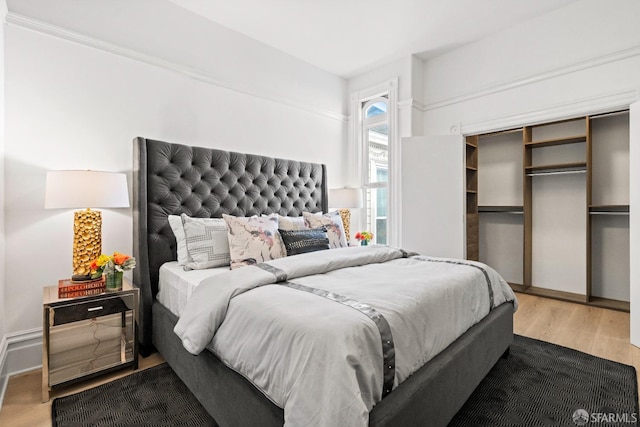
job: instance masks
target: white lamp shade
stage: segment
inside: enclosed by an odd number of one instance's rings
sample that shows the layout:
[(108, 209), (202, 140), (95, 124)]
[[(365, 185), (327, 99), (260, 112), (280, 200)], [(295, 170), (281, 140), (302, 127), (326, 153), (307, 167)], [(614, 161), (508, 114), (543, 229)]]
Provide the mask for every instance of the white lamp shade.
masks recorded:
[(361, 189), (353, 188), (340, 188), (336, 189), (329, 189), (329, 206), (333, 208), (361, 208), (363, 204), (362, 193)]
[(126, 175), (122, 173), (84, 170), (61, 170), (59, 171), (48, 171), (46, 178), (45, 209), (68, 208), (122, 208), (129, 207), (129, 201)]

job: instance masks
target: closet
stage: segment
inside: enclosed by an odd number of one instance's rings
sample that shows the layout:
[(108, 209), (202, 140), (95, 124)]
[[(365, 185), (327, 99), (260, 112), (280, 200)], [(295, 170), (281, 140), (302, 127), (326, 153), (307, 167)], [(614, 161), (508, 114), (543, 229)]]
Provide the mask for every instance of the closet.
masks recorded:
[(581, 117), (485, 134), (466, 136), (466, 214), (467, 258), (482, 261), (494, 267), (517, 291), (628, 311), (630, 295), (629, 224), (629, 115), (627, 110), (612, 113)]

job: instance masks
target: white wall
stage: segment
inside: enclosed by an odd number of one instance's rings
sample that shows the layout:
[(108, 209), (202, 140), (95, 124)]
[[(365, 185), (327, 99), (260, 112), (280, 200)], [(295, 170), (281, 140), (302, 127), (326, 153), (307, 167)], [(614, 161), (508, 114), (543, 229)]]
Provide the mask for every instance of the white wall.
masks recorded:
[[(177, 32), (170, 26), (166, 32), (181, 35), (180, 43), (185, 43), (185, 52), (172, 58), (168, 69), (150, 64), (162, 62), (153, 58), (131, 59), (137, 55), (126, 50), (124, 56), (113, 54), (115, 44), (100, 50), (100, 43), (91, 38), (87, 44), (76, 43), (80, 38), (63, 34), (51, 27), (32, 32), (33, 23), (10, 13), (6, 39), (6, 237), (6, 273), (5, 333), (25, 333), (41, 327), (42, 288), (71, 275), (72, 211), (43, 209), (46, 170), (80, 168), (127, 172), (131, 188), (132, 139), (136, 136), (237, 151), (326, 163), (329, 171), (329, 186), (344, 186), (345, 121), (343, 116), (345, 85), (343, 80), (220, 27), (208, 27), (196, 20), (189, 26), (180, 11), (171, 10), (182, 27)], [(133, 30), (146, 40), (145, 51), (158, 42), (155, 53), (178, 52), (179, 48), (160, 31), (168, 19), (163, 2), (119, 2), (119, 10), (131, 6), (135, 15), (139, 4), (147, 4), (146, 20), (141, 20)], [(130, 209), (103, 210), (103, 252), (132, 252), (132, 222)], [(209, 31), (224, 33), (224, 39), (210, 46), (198, 37)], [(122, 32), (132, 31), (132, 26), (113, 26), (113, 37), (126, 41)], [(62, 13), (72, 3), (82, 6), (83, 2), (60, 2)], [(189, 69), (198, 69), (197, 75), (185, 74), (184, 61)], [(218, 72), (224, 72), (226, 84), (218, 84)], [(237, 89), (249, 81), (252, 87), (245, 91)]]
[[(424, 65), (424, 131), (426, 135), (433, 135), (454, 133), (471, 134), (599, 112), (625, 108), (638, 99), (640, 84), (640, 34), (636, 22), (640, 12), (640, 2), (633, 0), (617, 0), (614, 5), (596, 0), (584, 0), (569, 5), (537, 19), (519, 24), (510, 29), (428, 61)], [(640, 324), (639, 278), (632, 270), (631, 301), (632, 341), (640, 346), (639, 329), (636, 325)], [(631, 233), (631, 248), (640, 247), (640, 233)], [(631, 211), (638, 209), (631, 200)]]
[[(0, 209), (0, 268), (0, 298), (0, 378), (2, 375), (2, 358), (3, 348), (5, 344), (4, 336), (6, 331), (5, 323), (5, 269), (1, 266), (5, 266), (5, 217), (4, 208)], [(0, 86), (0, 207), (4, 207), (5, 177), (4, 169), (5, 161), (5, 93), (4, 84)], [(5, 29), (4, 18), (6, 5), (0, 1), (0, 12), (2, 16), (0, 23), (0, 82), (4, 82), (4, 47)]]
[(293, 57), (208, 20), (165, 0), (119, 0), (99, 1), (55, 0), (9, 0), (9, 21), (41, 31), (50, 32), (57, 36), (73, 38), (75, 32), (80, 34), (79, 41), (83, 43), (89, 38), (96, 38), (102, 46), (106, 43), (119, 47), (118, 53), (126, 54), (123, 50), (129, 49), (147, 56), (153, 61), (176, 67), (195, 77), (243, 92), (313, 110), (336, 116), (344, 114), (346, 107), (341, 96), (335, 96), (346, 89), (344, 80)]
[[(640, 256), (640, 209), (636, 208), (640, 205), (640, 167), (634, 167), (630, 169), (630, 216), (629, 220), (630, 232), (630, 272), (631, 286), (630, 293), (631, 315), (630, 336), (632, 344), (640, 348), (640, 265), (637, 261)], [(630, 157), (636, 161), (640, 158), (640, 103), (631, 104), (630, 113)]]
[(571, 107), (577, 114), (592, 112), (593, 107), (629, 103), (640, 83), (640, 33), (637, 29), (636, 17), (640, 12), (640, 3), (634, 0), (617, 0), (615, 6), (596, 0), (583, 0), (536, 19), (519, 24), (510, 29), (426, 62), (424, 69), (425, 134), (438, 134), (481, 130), (521, 125), (533, 121), (543, 121), (571, 113)]

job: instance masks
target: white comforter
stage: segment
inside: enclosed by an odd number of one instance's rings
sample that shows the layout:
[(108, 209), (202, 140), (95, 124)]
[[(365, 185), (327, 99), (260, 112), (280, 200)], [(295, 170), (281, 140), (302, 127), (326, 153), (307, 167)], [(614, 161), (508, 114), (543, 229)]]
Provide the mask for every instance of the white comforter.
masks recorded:
[[(381, 334), (372, 320), (355, 309), (320, 296), (278, 284), (274, 274), (253, 265), (230, 271), (203, 281), (194, 292), (174, 330), (190, 353), (197, 354), (208, 347), (226, 364), (250, 380), (284, 411), (285, 426), (367, 426), (369, 412), (382, 396), (383, 378)], [(389, 323), (395, 347), (395, 387), (489, 313), (490, 309), (506, 301), (515, 301), (515, 296), (505, 281), (491, 268), (481, 263), (416, 256), (404, 257), (403, 251), (383, 246), (371, 246), (329, 250), (279, 259), (267, 263), (286, 273), (287, 281), (332, 292), (366, 304), (378, 311)]]

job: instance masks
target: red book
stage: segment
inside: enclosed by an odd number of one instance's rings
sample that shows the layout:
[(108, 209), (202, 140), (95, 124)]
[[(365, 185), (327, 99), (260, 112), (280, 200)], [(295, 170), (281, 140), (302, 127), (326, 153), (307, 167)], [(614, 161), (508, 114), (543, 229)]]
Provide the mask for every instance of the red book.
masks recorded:
[[(100, 278), (92, 281), (82, 282), (74, 282), (70, 279), (63, 279), (59, 280), (58, 287), (58, 293), (60, 298), (65, 298), (70, 296), (63, 296), (63, 294), (68, 294), (72, 292), (87, 291), (97, 291), (87, 295), (93, 295), (98, 294), (105, 290), (106, 285), (103, 278)], [(82, 296), (81, 294), (76, 296)]]
[(102, 288), (87, 289), (83, 290), (63, 292), (64, 291), (59, 290), (58, 294), (58, 298), (72, 298), (102, 294), (106, 288), (102, 287)]

